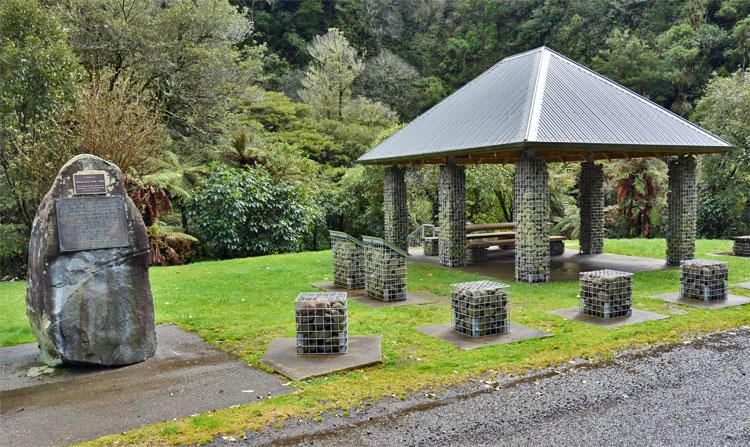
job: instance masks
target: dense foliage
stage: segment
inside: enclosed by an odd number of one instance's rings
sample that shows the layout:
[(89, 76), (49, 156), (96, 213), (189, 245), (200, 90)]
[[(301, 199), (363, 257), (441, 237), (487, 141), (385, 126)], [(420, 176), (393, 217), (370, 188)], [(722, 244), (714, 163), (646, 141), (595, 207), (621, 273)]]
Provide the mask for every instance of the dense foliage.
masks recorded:
[(194, 222), (193, 229), (205, 242), (208, 255), (221, 258), (248, 256), (297, 250), (309, 223), (310, 213), (299, 190), (292, 185), (282, 182), (274, 182), (268, 174), (258, 169), (241, 169), (221, 167), (212, 171), (208, 178), (201, 182), (186, 205), (186, 214)]
[[(90, 152), (119, 163), (126, 173), (126, 186), (150, 229), (153, 263), (183, 263), (197, 256), (224, 257), (327, 247), (327, 230), (334, 228), (357, 234), (378, 234), (382, 227), (382, 169), (354, 165), (358, 156), (505, 56), (545, 44), (708, 129), (739, 147), (728, 156), (701, 157), (699, 231), (702, 236), (725, 237), (750, 231), (749, 147), (750, 83), (745, 69), (750, 62), (750, 0), (544, 0), (310, 0), (288, 1), (223, 0), (0, 0), (0, 244), (0, 276), (17, 275), (35, 208), (62, 163), (75, 153)], [(609, 237), (663, 236), (666, 164), (656, 158), (607, 163), (607, 228)], [(475, 222), (512, 220), (512, 166), (470, 167), (467, 176), (468, 219)], [(551, 218), (557, 230), (572, 236), (577, 232), (576, 164), (551, 165)], [(435, 222), (437, 214), (436, 168), (411, 167), (407, 176), (410, 227)]]

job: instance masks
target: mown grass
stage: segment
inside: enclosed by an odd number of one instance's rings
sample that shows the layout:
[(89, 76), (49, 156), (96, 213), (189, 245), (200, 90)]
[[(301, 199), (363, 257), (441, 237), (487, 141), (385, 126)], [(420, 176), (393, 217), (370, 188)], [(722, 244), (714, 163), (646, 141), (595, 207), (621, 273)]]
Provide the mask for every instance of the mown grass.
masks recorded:
[[(427, 291), (444, 297), (435, 304), (389, 308), (370, 308), (355, 302), (350, 302), (350, 333), (354, 335), (382, 335), (384, 361), (382, 365), (293, 383), (301, 392), (238, 407), (153, 425), (86, 443), (90, 445), (133, 444), (180, 444), (206, 441), (219, 433), (232, 433), (282, 424), (286, 417), (317, 416), (327, 410), (343, 409), (387, 396), (403, 397), (412, 392), (456, 384), (490, 370), (503, 374), (519, 374), (529, 370), (564, 363), (574, 358), (608, 359), (620, 350), (676, 341), (702, 333), (750, 324), (748, 306), (717, 310), (706, 310), (684, 307), (685, 314), (675, 314), (669, 319), (616, 328), (606, 328), (563, 320), (545, 312), (577, 305), (577, 281), (558, 282), (540, 285), (511, 284), (511, 319), (515, 322), (553, 333), (554, 337), (464, 351), (417, 331), (419, 326), (451, 321), (447, 298), (451, 283), (476, 279), (477, 275), (421, 264), (409, 263), (408, 285), (411, 291)], [(299, 292), (313, 290), (308, 282), (331, 279), (331, 252), (316, 252), (271, 256), (152, 269), (151, 276), (157, 322), (175, 323), (257, 367), (264, 351), (273, 337), (294, 336), (293, 300)], [(23, 283), (1, 283), (0, 288), (0, 346), (34, 341), (24, 313)], [(672, 269), (634, 274), (634, 305), (638, 308), (669, 314), (676, 306), (648, 298), (655, 294), (678, 290), (679, 269)], [(606, 240), (606, 252), (663, 258), (665, 240)], [(730, 265), (730, 283), (750, 280), (750, 260), (733, 257), (717, 257)], [(706, 258), (708, 252), (725, 252), (731, 250), (731, 242), (702, 240), (697, 243), (697, 256)], [(734, 288), (731, 293), (749, 295), (747, 290)]]

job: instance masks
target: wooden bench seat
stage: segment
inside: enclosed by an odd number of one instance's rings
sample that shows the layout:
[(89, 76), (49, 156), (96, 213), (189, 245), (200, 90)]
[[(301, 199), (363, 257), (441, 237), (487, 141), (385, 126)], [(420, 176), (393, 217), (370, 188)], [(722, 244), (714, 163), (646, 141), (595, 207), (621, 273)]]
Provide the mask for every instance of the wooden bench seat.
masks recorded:
[(511, 246), (511, 247), (515, 245), (515, 239), (497, 239), (495, 240), (481, 240), (469, 242), (467, 244), (467, 248), (486, 248), (494, 246), (501, 246), (499, 247)]
[[(467, 243), (467, 248), (486, 248), (494, 246), (498, 246), (502, 248), (515, 246), (516, 238), (510, 239), (493, 239), (472, 241)], [(563, 236), (550, 236), (549, 239), (550, 242), (562, 242), (567, 239)]]
[(469, 233), (474, 232), (499, 230), (504, 229), (515, 229), (516, 224), (512, 222), (507, 222), (503, 223), (483, 224), (466, 224), (466, 231)]
[(467, 240), (492, 238), (499, 239), (515, 238), (516, 232), (501, 232), (499, 233), (473, 233), (467, 234)]

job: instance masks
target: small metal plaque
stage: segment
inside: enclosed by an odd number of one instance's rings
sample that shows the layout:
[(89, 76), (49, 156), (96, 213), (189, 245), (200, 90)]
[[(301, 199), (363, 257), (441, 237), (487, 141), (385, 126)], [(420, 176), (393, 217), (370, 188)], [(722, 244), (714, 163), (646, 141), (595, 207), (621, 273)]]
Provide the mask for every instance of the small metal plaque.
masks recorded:
[(129, 246), (124, 196), (112, 196), (110, 197), (86, 197), (61, 199), (55, 200), (59, 246), (61, 252), (123, 247)]
[(95, 195), (106, 194), (106, 173), (101, 171), (86, 171), (73, 174), (73, 179), (74, 193), (77, 195)]

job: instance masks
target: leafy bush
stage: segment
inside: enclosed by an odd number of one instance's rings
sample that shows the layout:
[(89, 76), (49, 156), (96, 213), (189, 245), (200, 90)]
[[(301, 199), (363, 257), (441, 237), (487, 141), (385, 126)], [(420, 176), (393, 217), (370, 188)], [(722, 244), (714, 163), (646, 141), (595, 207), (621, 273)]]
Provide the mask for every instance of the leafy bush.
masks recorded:
[(293, 251), (298, 250), (309, 223), (312, 213), (305, 196), (297, 186), (284, 182), (274, 183), (266, 172), (256, 168), (241, 169), (221, 167), (215, 167), (208, 178), (197, 187), (192, 197), (186, 204), (186, 212), (191, 224), (191, 230), (203, 240), (208, 256), (225, 258)]
[(170, 226), (164, 224), (159, 221), (147, 229), (148, 230), (150, 253), (150, 261), (151, 265), (180, 265), (190, 261), (194, 247), (200, 242), (194, 237), (182, 232), (180, 227)]
[(26, 272), (27, 246), (27, 238), (23, 233), (20, 226), (8, 224), (0, 224), (0, 280), (3, 280), (24, 277)]
[(730, 238), (734, 236), (745, 234), (748, 228), (745, 212), (745, 198), (734, 185), (728, 185), (727, 189), (719, 193), (709, 193), (705, 191), (699, 191), (697, 229), (699, 237), (716, 238)]
[(707, 86), (705, 95), (698, 103), (692, 118), (702, 126), (736, 146), (726, 154), (705, 156), (699, 160), (699, 197), (698, 232), (701, 237), (722, 238), (744, 234), (750, 231), (750, 145), (750, 71), (740, 70), (727, 77), (714, 77)]

